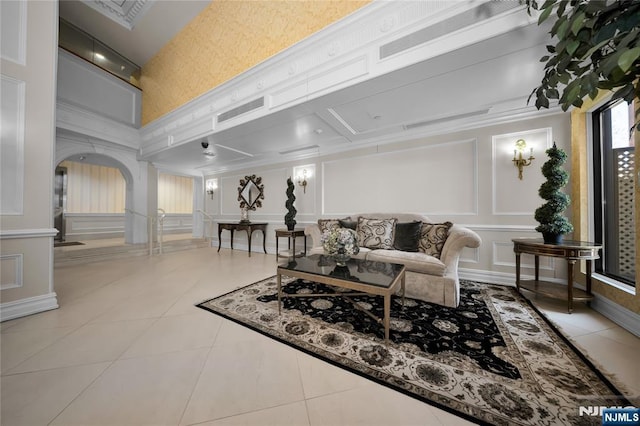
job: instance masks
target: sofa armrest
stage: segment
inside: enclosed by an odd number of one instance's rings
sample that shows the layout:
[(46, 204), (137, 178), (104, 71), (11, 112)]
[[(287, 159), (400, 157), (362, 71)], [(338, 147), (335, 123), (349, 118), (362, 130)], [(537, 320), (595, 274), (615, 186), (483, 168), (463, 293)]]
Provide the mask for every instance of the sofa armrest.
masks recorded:
[(318, 247), (322, 246), (321, 238), (321, 234), (319, 226), (316, 224), (312, 224), (305, 227), (304, 231), (306, 236), (311, 236), (312, 240), (312, 247)]
[(458, 225), (454, 225), (449, 229), (449, 234), (443, 248), (440, 259), (446, 266), (447, 273), (453, 273), (457, 274), (458, 264), (459, 258), (462, 251), (465, 247), (474, 248), (480, 247), (481, 239), (477, 233), (467, 228)]

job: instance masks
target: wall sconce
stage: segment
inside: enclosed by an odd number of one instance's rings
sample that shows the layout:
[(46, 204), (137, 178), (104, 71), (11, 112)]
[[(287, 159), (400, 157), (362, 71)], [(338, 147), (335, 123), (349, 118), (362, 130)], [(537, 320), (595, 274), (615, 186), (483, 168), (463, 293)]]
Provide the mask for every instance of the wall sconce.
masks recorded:
[(215, 179), (210, 179), (206, 181), (206, 193), (211, 196), (212, 201), (214, 192), (217, 188), (217, 180)]
[(523, 178), (523, 167), (531, 165), (533, 159), (535, 159), (533, 156), (533, 148), (530, 148), (530, 155), (528, 159), (523, 159), (523, 152), (526, 147), (526, 143), (524, 139), (518, 139), (515, 144), (516, 149), (514, 149), (514, 156), (512, 161), (514, 166), (518, 168), (518, 177), (521, 181)]
[(306, 169), (303, 169), (301, 174), (297, 177), (298, 184), (303, 187), (303, 193), (306, 193), (306, 187), (308, 183), (307, 181), (308, 175), (308, 173)]

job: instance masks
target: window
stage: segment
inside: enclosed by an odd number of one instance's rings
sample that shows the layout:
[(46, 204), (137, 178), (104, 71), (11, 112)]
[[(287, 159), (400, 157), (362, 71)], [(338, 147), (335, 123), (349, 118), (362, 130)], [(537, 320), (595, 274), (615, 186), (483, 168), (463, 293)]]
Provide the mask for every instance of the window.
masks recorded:
[(633, 105), (620, 101), (601, 108), (593, 114), (594, 216), (595, 241), (603, 243), (602, 257), (594, 263), (596, 272), (620, 282), (635, 287), (635, 261), (636, 253), (634, 209), (635, 180), (634, 175), (635, 147), (630, 132), (633, 121)]

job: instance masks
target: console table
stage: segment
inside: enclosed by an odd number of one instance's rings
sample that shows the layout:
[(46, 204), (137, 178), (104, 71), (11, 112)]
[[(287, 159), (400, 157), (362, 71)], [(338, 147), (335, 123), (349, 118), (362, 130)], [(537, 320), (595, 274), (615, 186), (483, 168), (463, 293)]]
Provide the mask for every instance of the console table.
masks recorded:
[[(298, 255), (297, 257), (306, 256), (307, 237), (302, 228), (292, 230), (284, 229), (275, 229), (276, 243), (276, 260), (280, 257), (290, 257), (288, 256), (280, 255), (278, 245), (279, 238), (288, 238), (288, 249), (294, 259), (296, 256), (296, 237), (304, 237), (304, 241), (303, 250), (302, 254)], [(291, 250), (291, 242), (293, 239), (293, 250)]]
[[(527, 239), (513, 239), (516, 262), (516, 286), (518, 290), (524, 289), (535, 293), (557, 298), (566, 298), (568, 302), (568, 312), (571, 313), (573, 309), (573, 300), (590, 302), (593, 298), (591, 291), (592, 260), (600, 258), (598, 252), (603, 246), (589, 242), (566, 240), (560, 243), (547, 244), (541, 239), (525, 238)], [(561, 285), (539, 279), (539, 256), (566, 258), (568, 267), (567, 280), (566, 296)], [(520, 271), (521, 265), (520, 258), (522, 253), (535, 255), (535, 280), (520, 280)], [(573, 288), (574, 272), (574, 264), (580, 260), (586, 260), (586, 291)]]
[(219, 243), (218, 252), (220, 251), (221, 245), (221, 235), (223, 230), (229, 230), (231, 233), (231, 248), (233, 251), (233, 242), (234, 232), (237, 230), (246, 231), (248, 240), (248, 254), (251, 258), (251, 247), (252, 233), (256, 230), (262, 231), (263, 235), (263, 249), (265, 254), (267, 253), (266, 248), (266, 231), (267, 223), (241, 222), (218, 222), (218, 237)]

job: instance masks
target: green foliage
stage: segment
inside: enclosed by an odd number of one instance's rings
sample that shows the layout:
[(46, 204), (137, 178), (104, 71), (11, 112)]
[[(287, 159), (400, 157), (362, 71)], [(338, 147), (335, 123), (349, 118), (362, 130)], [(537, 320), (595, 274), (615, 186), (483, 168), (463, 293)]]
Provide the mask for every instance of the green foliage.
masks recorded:
[[(549, 107), (550, 99), (556, 99), (565, 112), (572, 106), (581, 107), (586, 96), (594, 100), (600, 89), (614, 91), (612, 100), (623, 99), (629, 103), (640, 100), (640, 0), (595, 0), (591, 1), (579, 0), (547, 0), (540, 4), (535, 0), (525, 0), (529, 15), (533, 9), (540, 11), (538, 22), (539, 26), (549, 18), (556, 19), (550, 32), (556, 45), (547, 45), (548, 55), (541, 57), (541, 62), (546, 62), (544, 76), (539, 87), (535, 88), (530, 95), (529, 100), (535, 95), (537, 109)], [(638, 102), (635, 125), (640, 131), (640, 102)]]
[(568, 183), (568, 174), (561, 166), (566, 162), (567, 154), (561, 149), (557, 148), (554, 142), (554, 146), (546, 151), (549, 159), (542, 167), (542, 173), (547, 180), (540, 186), (539, 193), (540, 197), (548, 201), (536, 210), (534, 217), (541, 224), (535, 229), (539, 232), (554, 234), (565, 234), (573, 231), (573, 227), (562, 213), (570, 204), (570, 199), (568, 195), (559, 190)]
[(293, 182), (290, 176), (287, 180), (287, 191), (286, 189), (287, 200), (285, 206), (288, 212), (284, 218), (285, 223), (290, 231), (294, 228), (296, 223), (295, 218), (297, 211), (294, 206), (295, 197), (294, 192), (295, 187)]

